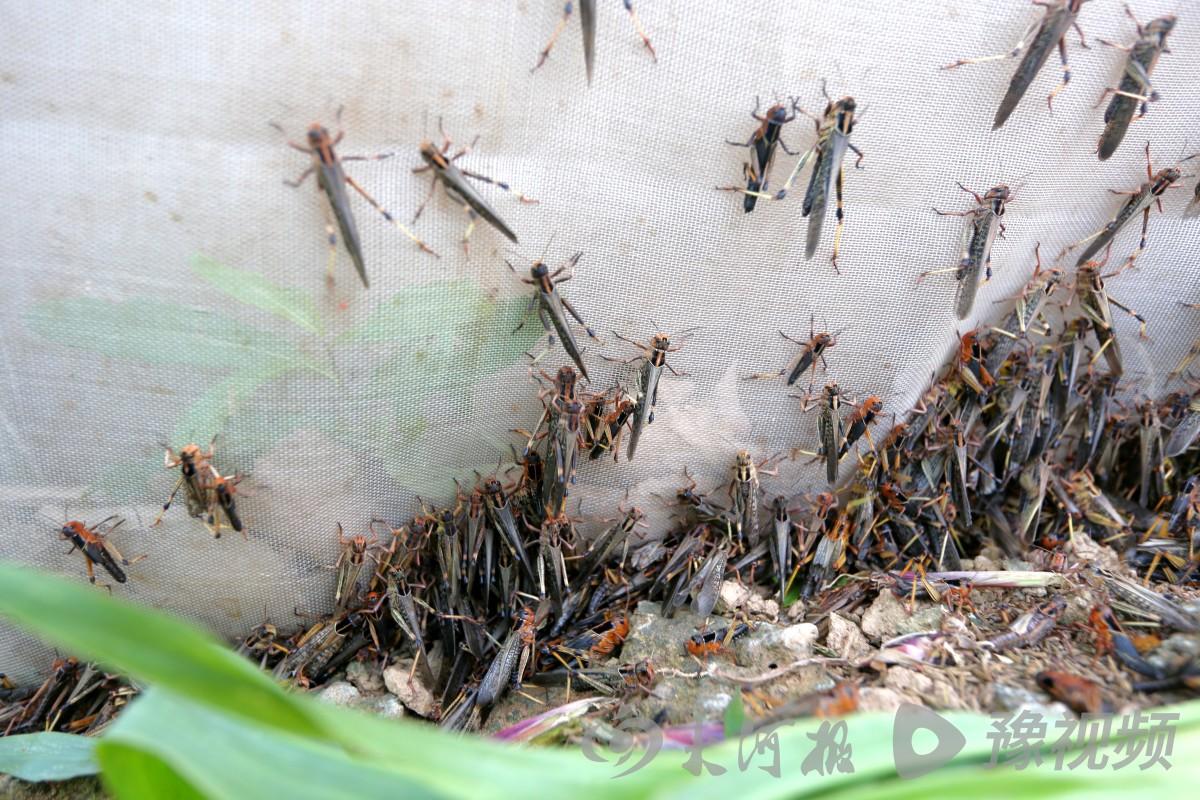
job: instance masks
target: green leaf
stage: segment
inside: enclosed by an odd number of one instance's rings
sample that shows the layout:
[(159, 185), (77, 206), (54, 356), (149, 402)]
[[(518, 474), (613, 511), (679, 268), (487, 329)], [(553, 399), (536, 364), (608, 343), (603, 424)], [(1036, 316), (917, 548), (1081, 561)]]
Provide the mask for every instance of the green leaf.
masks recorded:
[(32, 734), (0, 737), (0, 773), (7, 773), (26, 781), (56, 781), (94, 774), (99, 770), (92, 751), (97, 740), (81, 736), (55, 732), (41, 732)]
[(223, 463), (250, 465), (276, 446), (298, 428), (321, 429), (330, 413), (327, 409), (315, 409), (309, 414), (298, 408), (291, 408), (278, 404), (251, 403), (241, 406), (225, 426), (219, 447)]
[(0, 564), (0, 611), (74, 652), (103, 661), (156, 684), (116, 719), (95, 750), (108, 787), (119, 797), (173, 796), (182, 797), (340, 797), (449, 796), (483, 800), (531, 794), (589, 800), (618, 795), (639, 798), (724, 798), (734, 794), (739, 800), (805, 797), (869, 798), (1008, 797), (1133, 797), (1155, 789), (1155, 796), (1191, 796), (1200, 763), (1187, 757), (1200, 743), (1200, 701), (1163, 709), (1179, 712), (1172, 771), (1052, 771), (1053, 761), (1036, 770), (988, 769), (990, 717), (959, 712), (942, 715), (966, 736), (966, 747), (945, 768), (913, 781), (900, 781), (895, 772), (892, 749), (892, 713), (845, 717), (854, 773), (802, 774), (820, 727), (841, 724), (841, 720), (804, 719), (778, 729), (782, 777), (776, 778), (759, 769), (762, 753), (742, 772), (737, 757), (755, 742), (732, 740), (704, 749), (704, 759), (727, 768), (723, 778), (697, 778), (680, 768), (689, 753), (664, 750), (644, 768), (615, 782), (610, 779), (621, 769), (613, 760), (598, 765), (574, 749), (517, 748), (474, 737), (454, 737), (427, 726), (374, 718), (285, 693), (250, 664), (181, 621), (110, 598), (97, 591), (21, 567)]
[(118, 718), (97, 749), (97, 757), (105, 773), (105, 781), (119, 797), (165, 797), (181, 786), (187, 789), (185, 796), (233, 798), (279, 797), (297, 800), (325, 798), (431, 798), (444, 796), (431, 787), (433, 775), (419, 781), (388, 765), (406, 758), (402, 750), (394, 751), (389, 761), (356, 759), (338, 748), (218, 712), (154, 687)]
[(178, 618), (110, 597), (95, 588), (31, 569), (27, 566), (0, 562), (0, 613), (58, 646), (87, 659), (104, 663), (138, 680), (158, 684), (239, 716), (308, 736), (324, 736), (323, 726), (310, 709), (246, 660), (218, 644), (209, 634)]
[(161, 458), (143, 458), (138, 460), (128, 460), (113, 462), (99, 472), (96, 478), (88, 484), (82, 495), (80, 500), (97, 497), (119, 504), (130, 504), (144, 502), (147, 489), (151, 480), (164, 472)]
[(472, 800), (495, 797), (499, 800), (521, 796), (567, 798), (571, 800), (607, 800), (612, 797), (655, 797), (665, 787), (680, 784), (693, 785), (692, 775), (679, 768), (684, 758), (674, 759), (680, 751), (664, 752), (639, 771), (615, 781), (611, 778), (620, 771), (611, 763), (597, 763), (587, 759), (579, 749), (515, 747), (481, 737), (449, 735), (429, 727), (401, 721), (394, 722), (321, 704), (318, 709), (329, 725), (339, 731), (343, 738), (353, 737), (361, 745), (363, 758), (384, 762), (415, 777), (425, 775), (447, 795)]
[(723, 730), (726, 739), (740, 737), (745, 724), (745, 710), (742, 696), (740, 691), (734, 693), (724, 712), (723, 719)]
[(116, 797), (137, 800), (144, 798), (171, 798), (175, 800), (204, 800), (205, 796), (189, 783), (165, 761), (142, 748), (124, 744), (107, 737), (98, 749), (97, 755), (102, 765), (105, 788)]
[(214, 385), (194, 402), (177, 422), (171, 441), (178, 446), (193, 442), (207, 442), (215, 435), (223, 431), (228, 421), (239, 405), (256, 392), (261, 385), (296, 368), (296, 362), (272, 360), (265, 362), (252, 362), (235, 371), (232, 375)]
[(472, 317), (472, 310), (485, 295), (477, 282), (468, 280), (436, 282), (406, 289), (392, 296), (390, 300), (376, 307), (363, 323), (338, 337), (338, 343), (386, 343), (404, 341), (414, 346), (422, 339), (445, 334), (459, 325), (465, 317)]
[[(429, 427), (426, 405), (430, 399), (468, 406), (473, 391), (492, 375), (520, 360), (541, 335), (540, 326), (527, 325), (514, 335), (526, 304), (522, 298), (495, 300), (469, 281), (427, 286), (398, 295), (350, 338), (356, 341), (390, 342), (395, 346), (374, 370), (364, 395), (388, 400), (390, 413), (377, 414), (347, 430), (332, 426), (339, 440), (383, 460), (389, 472), (411, 488), (420, 485), (428, 488), (434, 480), (441, 491), (449, 484), (450, 475), (436, 476), (425, 465), (417, 466), (421, 456), (412, 452), (413, 440)], [(437, 326), (424, 326), (430, 317), (417, 315), (421, 325), (411, 325), (397, 313), (414, 299), (440, 298), (427, 313), (440, 321)], [(456, 305), (447, 308), (442, 301), (449, 297)]]
[(33, 333), (55, 343), (112, 357), (157, 364), (184, 364), (198, 367), (223, 368), (252, 359), (267, 360), (294, 358), (297, 351), (291, 343), (279, 336), (244, 326), (225, 316), (189, 307), (141, 299), (133, 299), (118, 303), (87, 297), (40, 302), (25, 313), (25, 321)]
[[(1067, 753), (1063, 769), (1056, 769), (1055, 756), (1045, 749), (1042, 764), (1018, 770), (1008, 765), (989, 767), (990, 749), (979, 746), (968, 734), (968, 750), (974, 750), (974, 762), (943, 768), (914, 780), (899, 780), (893, 776), (888, 781), (860, 782), (837, 794), (838, 798), (865, 800), (925, 800), (942, 797), (967, 797), (977, 800), (988, 798), (1107, 798), (1121, 800), (1139, 796), (1168, 797), (1193, 795), (1200, 768), (1193, 759), (1179, 756), (1194, 753), (1200, 745), (1200, 703), (1193, 702), (1161, 709), (1180, 712), (1180, 718), (1175, 727), (1174, 754), (1170, 771), (1155, 767), (1148, 771), (1139, 770), (1136, 762), (1115, 771), (1110, 765), (1127, 754), (1114, 752), (1120, 737), (1115, 735), (1120, 717), (1114, 718), (1113, 735), (1097, 748), (1097, 753), (1108, 758), (1108, 767), (1090, 770), (1085, 763), (1069, 770), (1068, 765), (1083, 751), (1074, 747)], [(1051, 726), (1045, 741), (1052, 742), (1062, 732)], [(953, 718), (956, 725), (962, 729), (959, 718)]]
[[(492, 373), (503, 367), (521, 360), (524, 356), (545, 333), (536, 318), (531, 321), (526, 320), (527, 299), (522, 297), (497, 300), (488, 299), (478, 307), (475, 326), (482, 334), (476, 338), (477, 345), (472, 354), (469, 371), (481, 377)], [(528, 323), (517, 329), (524, 319)]]
[(196, 255), (191, 262), (193, 271), (214, 286), (240, 301), (264, 310), (318, 335), (323, 334), (323, 326), (315, 303), (310, 295), (299, 289), (278, 286), (257, 274), (225, 266), (203, 255)]
[[(467, 400), (471, 391), (491, 375), (520, 360), (541, 335), (540, 327), (528, 324), (514, 334), (526, 303), (522, 298), (496, 300), (484, 294), (479, 287), (458, 282), (446, 286), (438, 295), (455, 301), (452, 308), (435, 307), (430, 313), (440, 320), (437, 326), (410, 326), (407, 322), (381, 314), (373, 323), (369, 321), (355, 336), (370, 336), (372, 341), (387, 341), (396, 345), (389, 356), (374, 370), (369, 387), (370, 396), (392, 398), (396, 421), (387, 420), (387, 424), (413, 424), (412, 415), (431, 396), (448, 396), (453, 400)], [(392, 308), (406, 306), (410, 298), (403, 293), (393, 299)], [(432, 292), (431, 287), (420, 287), (421, 297)]]

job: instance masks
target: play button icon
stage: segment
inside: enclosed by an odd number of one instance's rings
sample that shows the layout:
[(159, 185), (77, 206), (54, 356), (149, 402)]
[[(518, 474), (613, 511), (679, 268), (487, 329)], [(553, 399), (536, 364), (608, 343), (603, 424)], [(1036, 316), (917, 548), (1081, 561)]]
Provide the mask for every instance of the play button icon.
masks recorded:
[[(893, 726), (893, 758), (896, 771), (901, 779), (910, 779), (920, 777), (946, 764), (965, 747), (965, 736), (946, 719), (930, 709), (916, 704), (904, 703), (897, 710)], [(936, 745), (928, 752), (918, 754), (914, 746), (914, 738), (919, 730), (928, 730), (937, 737)]]

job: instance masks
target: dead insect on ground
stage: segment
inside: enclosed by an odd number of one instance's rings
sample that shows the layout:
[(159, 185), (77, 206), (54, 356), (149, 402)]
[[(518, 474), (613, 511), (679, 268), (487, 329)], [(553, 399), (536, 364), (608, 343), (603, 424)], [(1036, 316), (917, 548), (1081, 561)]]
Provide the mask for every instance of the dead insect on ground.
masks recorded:
[(1078, 714), (1094, 714), (1111, 713), (1115, 710), (1112, 704), (1104, 698), (1101, 688), (1097, 683), (1081, 676), (1063, 671), (1046, 670), (1038, 673), (1035, 679), (1038, 685), (1055, 699), (1061, 701)]
[(1007, 649), (1030, 646), (1045, 638), (1054, 627), (1058, 617), (1066, 607), (1066, 600), (1060, 596), (1055, 596), (1046, 602), (1015, 620), (1009, 631), (994, 638), (980, 643), (982, 648), (997, 652)]
[(706, 660), (713, 655), (726, 652), (729, 645), (732, 641), (743, 636), (750, 631), (750, 626), (744, 622), (736, 625), (708, 631), (694, 635), (686, 642), (685, 647), (688, 653), (699, 659)]

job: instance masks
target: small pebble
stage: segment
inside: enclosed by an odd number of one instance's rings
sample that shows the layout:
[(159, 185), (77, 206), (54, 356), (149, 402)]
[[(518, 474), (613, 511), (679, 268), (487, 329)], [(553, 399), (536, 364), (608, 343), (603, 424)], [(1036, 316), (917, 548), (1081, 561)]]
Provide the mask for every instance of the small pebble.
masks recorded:
[(333, 706), (350, 707), (355, 706), (361, 695), (358, 689), (346, 681), (338, 681), (325, 686), (318, 694), (318, 699)]
[(377, 693), (385, 689), (382, 674), (366, 664), (353, 660), (346, 669), (346, 679), (363, 692)]
[(383, 679), (388, 691), (397, 697), (404, 706), (419, 716), (428, 717), (432, 715), (434, 704), (434, 698), (431, 692), (423, 685), (419, 671), (414, 673), (412, 660), (397, 661), (383, 671)]
[(873, 651), (860, 629), (851, 621), (836, 613), (831, 613), (829, 619), (829, 631), (826, 642), (829, 648), (833, 650), (841, 657), (853, 663), (865, 658)]

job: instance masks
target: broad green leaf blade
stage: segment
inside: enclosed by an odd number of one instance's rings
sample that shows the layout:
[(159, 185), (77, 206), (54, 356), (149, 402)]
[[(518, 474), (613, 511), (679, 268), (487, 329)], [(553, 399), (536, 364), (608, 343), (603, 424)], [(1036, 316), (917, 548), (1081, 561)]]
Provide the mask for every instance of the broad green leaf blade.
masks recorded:
[(723, 731), (726, 738), (735, 738), (741, 735), (745, 722), (745, 712), (743, 699), (740, 692), (735, 692), (725, 710), (723, 722)]
[(196, 255), (192, 261), (192, 268), (195, 273), (214, 286), (240, 301), (266, 311), (318, 335), (323, 334), (323, 326), (315, 303), (309, 294), (299, 289), (278, 286), (257, 274), (225, 266), (203, 255)]
[(0, 737), (0, 773), (6, 773), (26, 781), (56, 781), (94, 774), (99, 770), (93, 755), (96, 739), (81, 736), (55, 732), (41, 732), (32, 734)]
[(330, 727), (338, 731), (343, 739), (353, 738), (360, 746), (363, 757), (379, 761), (416, 778), (424, 776), (445, 795), (473, 800), (507, 800), (514, 797), (551, 797), (575, 800), (606, 800), (612, 797), (659, 797), (666, 788), (678, 785), (697, 786), (704, 783), (680, 768), (683, 758), (679, 751), (663, 752), (642, 769), (614, 781), (614, 776), (637, 761), (636, 757), (621, 768), (589, 760), (578, 747), (562, 748), (517, 747), (481, 737), (451, 735), (427, 726), (402, 721), (394, 722), (322, 704), (318, 709)]
[(139, 299), (114, 303), (88, 296), (37, 303), (25, 315), (25, 321), (33, 333), (52, 342), (113, 357), (157, 364), (181, 364), (210, 368), (227, 368), (232, 364), (254, 359), (266, 360), (282, 358), (295, 351), (294, 345), (279, 336), (244, 326), (225, 316), (184, 306)]
[[(730, 796), (731, 783), (736, 784), (735, 794), (739, 800), (820, 796), (840, 797), (840, 792), (854, 786), (895, 777), (892, 747), (892, 714), (863, 714), (843, 718), (847, 726), (846, 741), (852, 748), (853, 773), (834, 771), (820, 775), (814, 769), (804, 774), (805, 760), (814, 749), (814, 737), (819, 737), (822, 724), (836, 724), (839, 720), (805, 718), (786, 723), (775, 729), (779, 737), (780, 777), (776, 778), (758, 767), (770, 765), (772, 758), (766, 754), (752, 754), (756, 744), (755, 734), (751, 734), (741, 741), (737, 736), (703, 750), (703, 759), (726, 767), (727, 773), (718, 780), (711, 777), (684, 785), (661, 796), (690, 800), (705, 798), (716, 800)], [(962, 714), (951, 718), (956, 726), (967, 735), (968, 744), (955, 760), (981, 757), (970, 745), (982, 740), (989, 721), (986, 717)], [(664, 752), (655, 760), (666, 758), (681, 772), (687, 753), (679, 751)], [(748, 765), (744, 772), (740, 769), (739, 752)]]
[[(455, 282), (444, 291), (463, 302), (457, 307), (441, 310), (443, 328), (420, 326), (414, 329), (398, 318), (385, 325), (381, 316), (367, 326), (371, 335), (395, 345), (373, 372), (365, 394), (389, 401), (392, 415), (376, 415), (354, 427), (354, 435), (376, 426), (366, 437), (366, 447), (376, 450), (375, 455), (398, 468), (391, 473), (416, 471), (412, 466), (421, 454), (413, 452), (413, 443), (430, 424), (424, 415), (430, 398), (436, 398), (444, 420), (447, 408), (469, 406), (473, 394), (496, 373), (520, 361), (542, 334), (540, 325), (525, 325), (519, 332), (513, 333), (523, 314), (525, 299), (515, 298), (496, 300), (484, 294), (480, 288)], [(429, 470), (424, 468), (419, 480), (429, 482)], [(395, 338), (385, 335), (394, 322)], [(439, 487), (449, 485), (449, 474)], [(352, 446), (364, 447), (358, 440)]]
[[(852, 798), (910, 798), (914, 800), (959, 797), (1089, 797), (1107, 793), (1110, 786), (1121, 786), (1110, 795), (1114, 800), (1131, 798), (1129, 783), (1112, 780), (1123, 773), (1144, 785), (1155, 783), (1193, 787), (1200, 774), (1200, 762), (1177, 755), (1194, 751), (1200, 741), (1200, 701), (1161, 709), (1180, 712), (1174, 763), (1170, 771), (1141, 772), (1135, 765), (1122, 770), (1053, 772), (1053, 757), (1039, 769), (988, 768), (993, 742), (987, 737), (993, 721), (988, 716), (964, 712), (947, 712), (940, 714), (966, 737), (964, 747), (951, 761), (934, 772), (912, 780), (898, 778), (892, 747), (894, 713), (862, 714), (842, 718), (847, 724), (846, 743), (852, 747), (853, 773), (804, 771), (806, 759), (813, 750), (822, 725), (839, 720), (802, 719), (778, 728), (781, 777), (776, 778), (758, 768), (771, 763), (768, 754), (750, 755), (756, 743), (753, 735), (740, 742), (736, 738), (703, 750), (704, 759), (724, 766), (730, 772), (719, 779), (707, 778), (658, 796), (694, 800), (735, 796), (740, 800), (764, 800), (807, 797)], [(747, 770), (739, 772), (739, 746), (749, 762)], [(676, 750), (665, 757), (680, 765), (684, 756)], [(918, 752), (925, 752), (920, 738), (913, 738)], [(1047, 741), (1054, 740), (1055, 728), (1050, 725)], [(1180, 772), (1193, 776), (1181, 780)]]
[(837, 795), (838, 800), (927, 800), (931, 798), (966, 797), (972, 800), (1019, 800), (1024, 797), (1032, 800), (1076, 798), (1080, 800), (1127, 800), (1142, 796), (1138, 789), (1170, 780), (1167, 774), (1150, 778), (1134, 767), (1119, 771), (1049, 771), (1044, 768), (1019, 771), (1002, 768), (993, 769), (977, 766), (967, 769), (946, 769), (912, 781), (898, 779), (857, 785)]
[(103, 768), (103, 782), (107, 791), (116, 797), (126, 800), (141, 800), (145, 798), (171, 798), (175, 800), (204, 800), (205, 796), (189, 783), (164, 760), (141, 748), (124, 744), (117, 741), (110, 741), (106, 739), (97, 752)]
[(369, 761), (353, 758), (343, 750), (218, 712), (155, 687), (133, 704), (116, 722), (97, 748), (97, 757), (105, 773), (105, 782), (121, 797), (164, 797), (169, 789), (182, 783), (195, 789), (199, 796), (226, 798), (280, 797), (295, 800), (334, 798), (433, 798), (446, 796), (430, 788), (430, 782), (415, 779), (387, 765), (408, 758), (403, 750), (392, 751), (390, 759)]
[(240, 716), (309, 736), (325, 736), (324, 726), (311, 707), (283, 689), (254, 666), (188, 622), (108, 596), (104, 591), (12, 563), (0, 563), (0, 614), (73, 654), (106, 664), (138, 680), (165, 686), (187, 697)]
[(177, 423), (171, 440), (174, 445), (180, 446), (193, 442), (207, 442), (215, 435), (222, 432), (230, 418), (239, 406), (257, 391), (261, 385), (297, 367), (295, 362), (270, 360), (265, 362), (254, 362), (237, 370), (230, 376), (214, 385), (197, 399), (185, 412)]
[(376, 307), (363, 323), (338, 337), (338, 343), (388, 343), (401, 341), (417, 345), (423, 338), (444, 335), (461, 323), (464, 317), (470, 317), (476, 304), (484, 297), (482, 289), (477, 282), (466, 280), (439, 282), (408, 288), (395, 294), (386, 302)]
[[(1056, 756), (1045, 749), (1041, 765), (1031, 765), (1021, 770), (1002, 764), (994, 769), (987, 765), (989, 753), (976, 763), (947, 767), (913, 780), (893, 779), (855, 785), (836, 796), (850, 800), (922, 800), (946, 797), (968, 797), (974, 800), (1020, 798), (1064, 798), (1122, 800), (1142, 796), (1167, 798), (1194, 795), (1196, 783), (1200, 778), (1200, 764), (1194, 756), (1200, 746), (1200, 701), (1160, 709), (1179, 712), (1170, 771), (1155, 766), (1146, 771), (1139, 769), (1137, 761), (1116, 771), (1110, 766), (1127, 755), (1114, 749), (1119, 738), (1115, 734), (1096, 750), (1100, 757), (1108, 757), (1106, 767), (1089, 770), (1085, 762), (1072, 769), (1068, 768), (1081, 751), (1074, 748), (1065, 756), (1063, 769), (1057, 769)], [(1046, 741), (1051, 743), (1060, 732), (1051, 726)]]
[[(481, 377), (491, 374), (503, 367), (521, 360), (524, 356), (545, 333), (536, 317), (527, 320), (528, 300), (522, 297), (492, 301), (490, 297), (477, 307), (478, 313), (475, 324), (483, 335), (479, 336), (468, 360), (472, 367), (470, 371)], [(524, 319), (527, 323), (519, 328)]]

